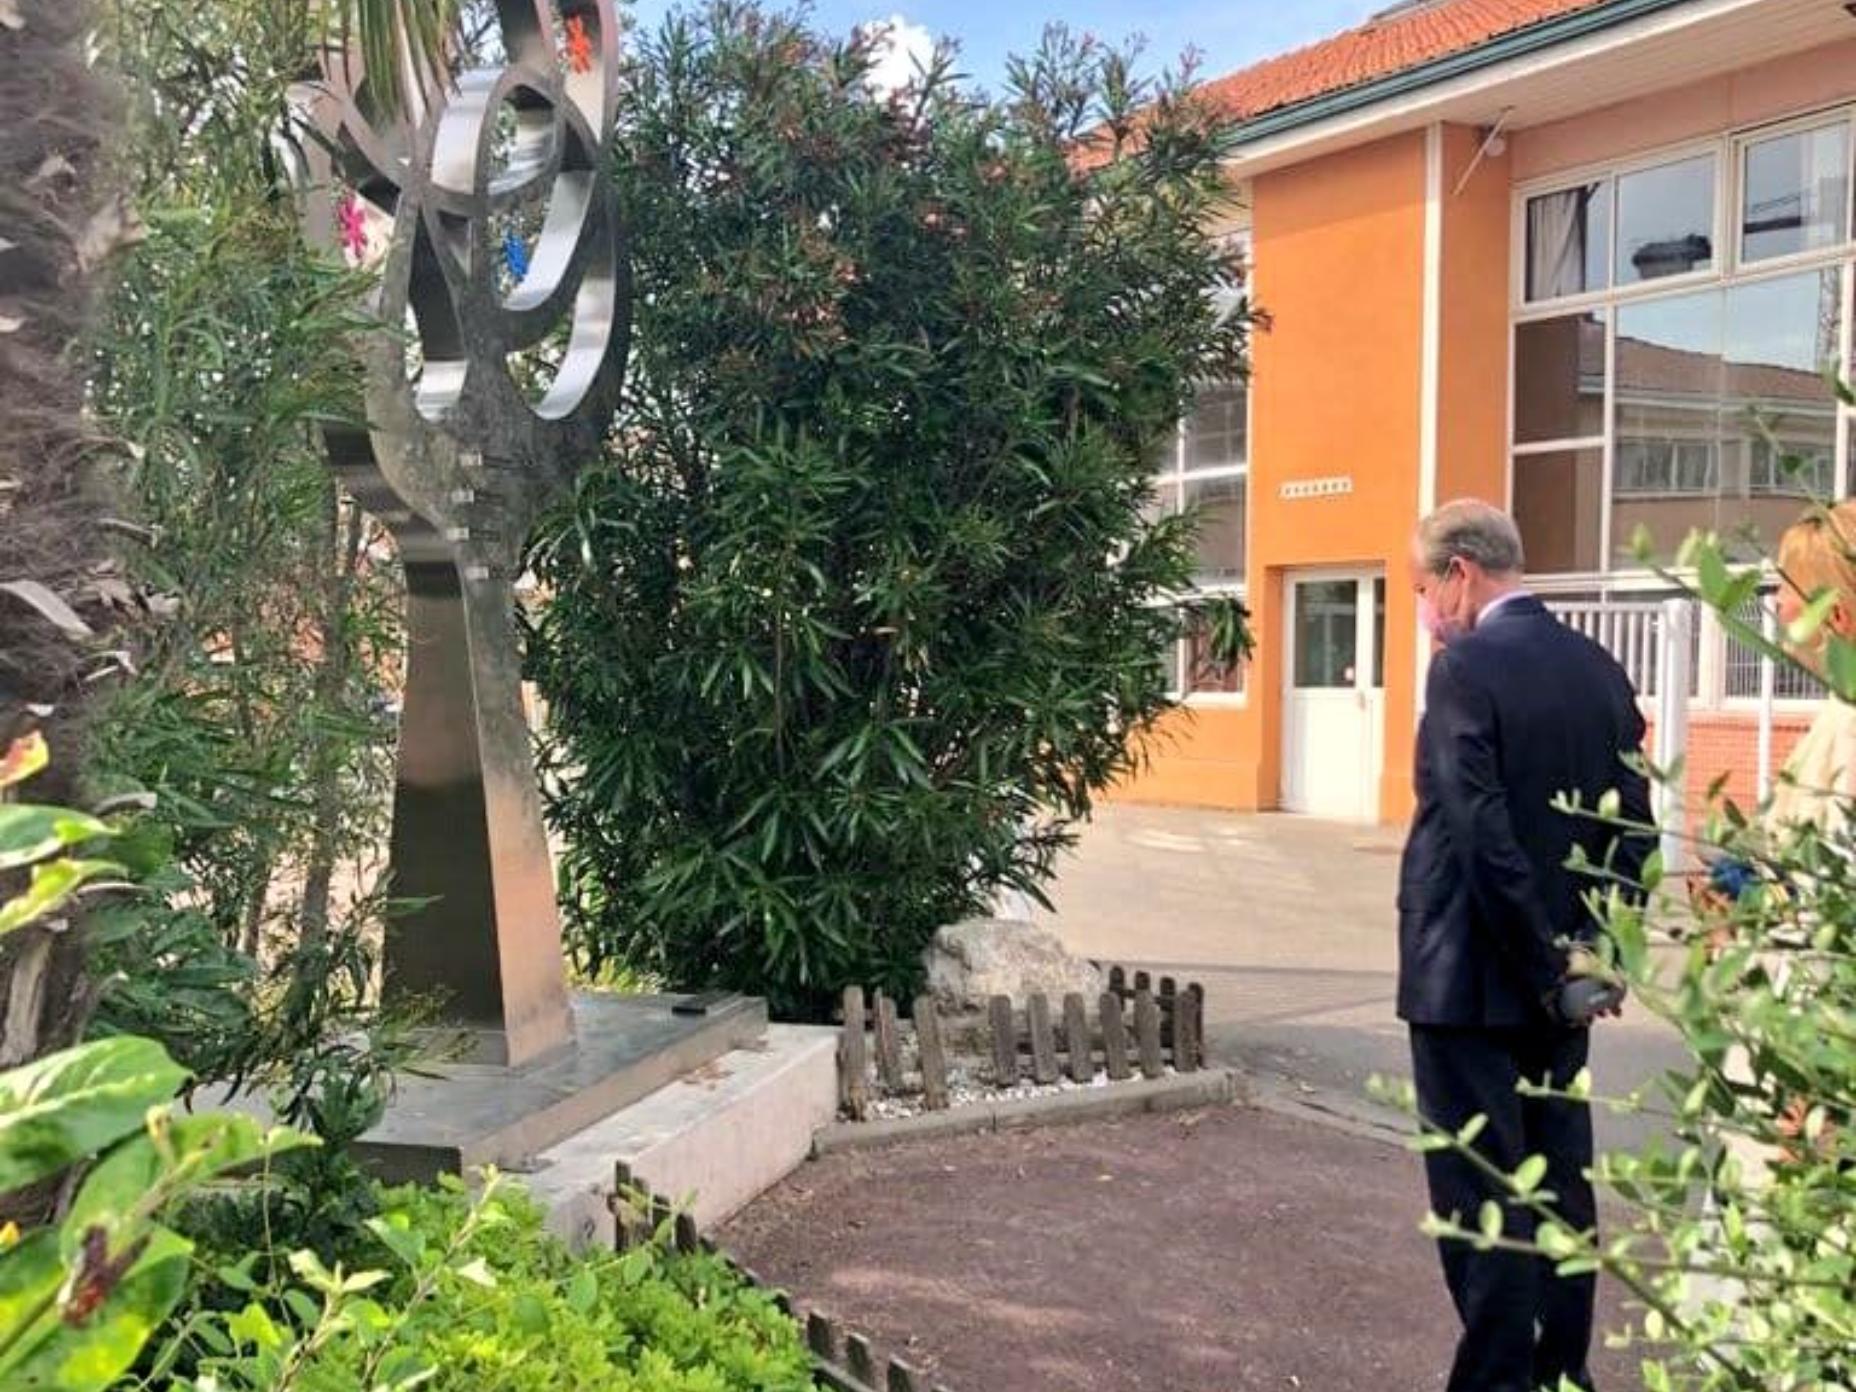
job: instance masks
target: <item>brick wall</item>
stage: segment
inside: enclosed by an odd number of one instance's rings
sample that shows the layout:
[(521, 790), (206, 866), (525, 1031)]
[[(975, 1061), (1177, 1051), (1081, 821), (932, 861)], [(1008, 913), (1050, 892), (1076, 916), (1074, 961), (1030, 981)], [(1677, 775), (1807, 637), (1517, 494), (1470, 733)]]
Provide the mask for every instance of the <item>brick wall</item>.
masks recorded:
[[(1707, 791), (1716, 778), (1728, 775), (1721, 793), (1749, 811), (1757, 805), (1758, 719), (1756, 711), (1693, 711), (1690, 716), (1685, 757), (1686, 799), (1692, 821), (1702, 817)], [(1775, 778), (1792, 749), (1811, 724), (1811, 711), (1781, 711), (1775, 715), (1772, 745), (1772, 770)], [(1654, 729), (1649, 735), (1649, 747), (1654, 749)]]

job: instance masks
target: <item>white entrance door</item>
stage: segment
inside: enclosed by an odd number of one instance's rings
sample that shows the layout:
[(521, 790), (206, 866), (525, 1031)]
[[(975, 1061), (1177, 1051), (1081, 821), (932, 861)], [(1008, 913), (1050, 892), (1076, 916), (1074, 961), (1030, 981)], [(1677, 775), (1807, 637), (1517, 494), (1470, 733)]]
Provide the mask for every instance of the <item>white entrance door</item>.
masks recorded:
[(1285, 810), (1339, 820), (1376, 821), (1383, 748), (1383, 684), (1386, 582), (1382, 573), (1355, 572), (1294, 575), (1287, 582), (1282, 806)]

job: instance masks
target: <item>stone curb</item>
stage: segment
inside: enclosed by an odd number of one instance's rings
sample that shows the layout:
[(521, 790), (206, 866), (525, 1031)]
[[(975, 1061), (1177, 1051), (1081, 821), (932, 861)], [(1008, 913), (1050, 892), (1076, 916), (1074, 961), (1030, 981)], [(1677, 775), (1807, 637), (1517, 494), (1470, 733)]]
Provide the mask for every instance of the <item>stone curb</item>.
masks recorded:
[(1104, 1088), (1080, 1089), (1045, 1096), (983, 1103), (910, 1117), (861, 1122), (836, 1122), (818, 1130), (813, 1139), (812, 1158), (849, 1150), (873, 1148), (910, 1140), (998, 1131), (1224, 1104), (1239, 1100), (1240, 1091), (1234, 1070), (1214, 1068), (1195, 1073), (1111, 1084)]

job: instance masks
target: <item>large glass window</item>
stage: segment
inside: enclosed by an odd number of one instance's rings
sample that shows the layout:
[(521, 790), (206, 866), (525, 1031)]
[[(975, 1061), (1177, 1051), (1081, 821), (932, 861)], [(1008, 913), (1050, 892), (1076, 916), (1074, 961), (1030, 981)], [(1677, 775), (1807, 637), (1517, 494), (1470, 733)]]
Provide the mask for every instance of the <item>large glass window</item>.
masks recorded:
[(1621, 306), (1618, 316), (1611, 534), (1614, 561), (1631, 563), (1639, 528), (1647, 530), (1666, 557), (1692, 529), (1714, 530), (1719, 524), (1718, 456), (1721, 444), (1722, 296), (1716, 290)]
[(1189, 695), (1214, 693), (1219, 694), (1238, 694), (1244, 691), (1245, 666), (1242, 662), (1228, 665), (1214, 661), (1210, 651), (1208, 635), (1202, 623), (1189, 624), (1183, 645), (1184, 685), (1178, 689)]
[(1750, 141), (1743, 147), (1739, 220), (1742, 262), (1753, 262), (1836, 245), (1847, 240), (1851, 208), (1850, 131), (1847, 120)]
[(1615, 282), (1621, 285), (1711, 269), (1714, 263), (1715, 155), (1711, 153), (1630, 172), (1618, 178)]
[(1195, 581), (1201, 585), (1243, 581), (1244, 575), (1247, 508), (1247, 477), (1240, 474), (1205, 477), (1187, 476), (1183, 481), (1183, 506), (1197, 511), (1199, 524)]
[[(1248, 497), (1247, 392), (1244, 383), (1214, 383), (1199, 387), (1191, 412), (1157, 459), (1155, 509), (1164, 514), (1192, 509), (1198, 518), (1193, 584), (1201, 592), (1242, 595), (1246, 560)], [(1202, 634), (1190, 631), (1167, 659), (1172, 688), (1184, 694), (1237, 693), (1243, 691), (1243, 667), (1223, 668), (1208, 660)]]
[(1628, 563), (1638, 529), (1648, 530), (1658, 556), (1669, 557), (1692, 529), (1716, 530), (1754, 554), (1766, 554), (1816, 485), (1833, 478), (1838, 405), (1824, 372), (1836, 362), (1840, 335), (1840, 267), (1620, 306), (1618, 310), (1612, 530), (1614, 558)]
[(1165, 513), (1194, 508), (1199, 518), (1195, 580), (1202, 586), (1226, 588), (1243, 580), (1247, 529), (1247, 395), (1243, 383), (1210, 385), (1199, 389), (1190, 414), (1158, 463), (1157, 504)]
[(1168, 645), (1159, 658), (1168, 691), (1178, 696), (1207, 695), (1239, 695), (1245, 690), (1246, 667), (1244, 663), (1224, 664), (1213, 660), (1205, 627), (1197, 621), (1187, 621), (1183, 638)]
[[(1713, 530), (1747, 555), (1767, 551), (1809, 498), (1853, 492), (1851, 455), (1856, 452), (1856, 410), (1839, 404), (1829, 377), (1852, 374), (1847, 352), (1856, 214), (1856, 111), (1737, 136), (1725, 134), (1710, 148), (1527, 196), (1517, 211), (1524, 259), (1513, 345), (1511, 499), (1535, 573), (1574, 576), (1644, 572), (1635, 538), (1647, 531), (1652, 561), (1668, 562), (1692, 529)], [(1551, 303), (1574, 295), (1585, 301), (1570, 313)], [(1719, 246), (1717, 226), (1734, 230)]]
[(1247, 394), (1243, 383), (1206, 385), (1199, 390), (1185, 428), (1185, 471), (1189, 473), (1214, 468), (1241, 467), (1247, 463)]
[(1711, 151), (1529, 197), (1524, 207), (1524, 299), (1532, 304), (1675, 276), (1707, 271), (1716, 268), (1715, 227), (1718, 156)]

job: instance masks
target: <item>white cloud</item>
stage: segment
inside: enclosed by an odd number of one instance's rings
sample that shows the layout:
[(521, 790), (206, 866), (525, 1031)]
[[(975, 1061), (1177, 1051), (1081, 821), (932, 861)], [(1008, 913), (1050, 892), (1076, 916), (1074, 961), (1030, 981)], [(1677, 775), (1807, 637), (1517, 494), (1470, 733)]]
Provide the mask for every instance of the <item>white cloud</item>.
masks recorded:
[(935, 45), (934, 35), (926, 26), (910, 22), (900, 14), (893, 14), (885, 20), (872, 21), (859, 28), (885, 31), (877, 44), (876, 60), (867, 80), (879, 93), (890, 93), (906, 86), (931, 59)]

